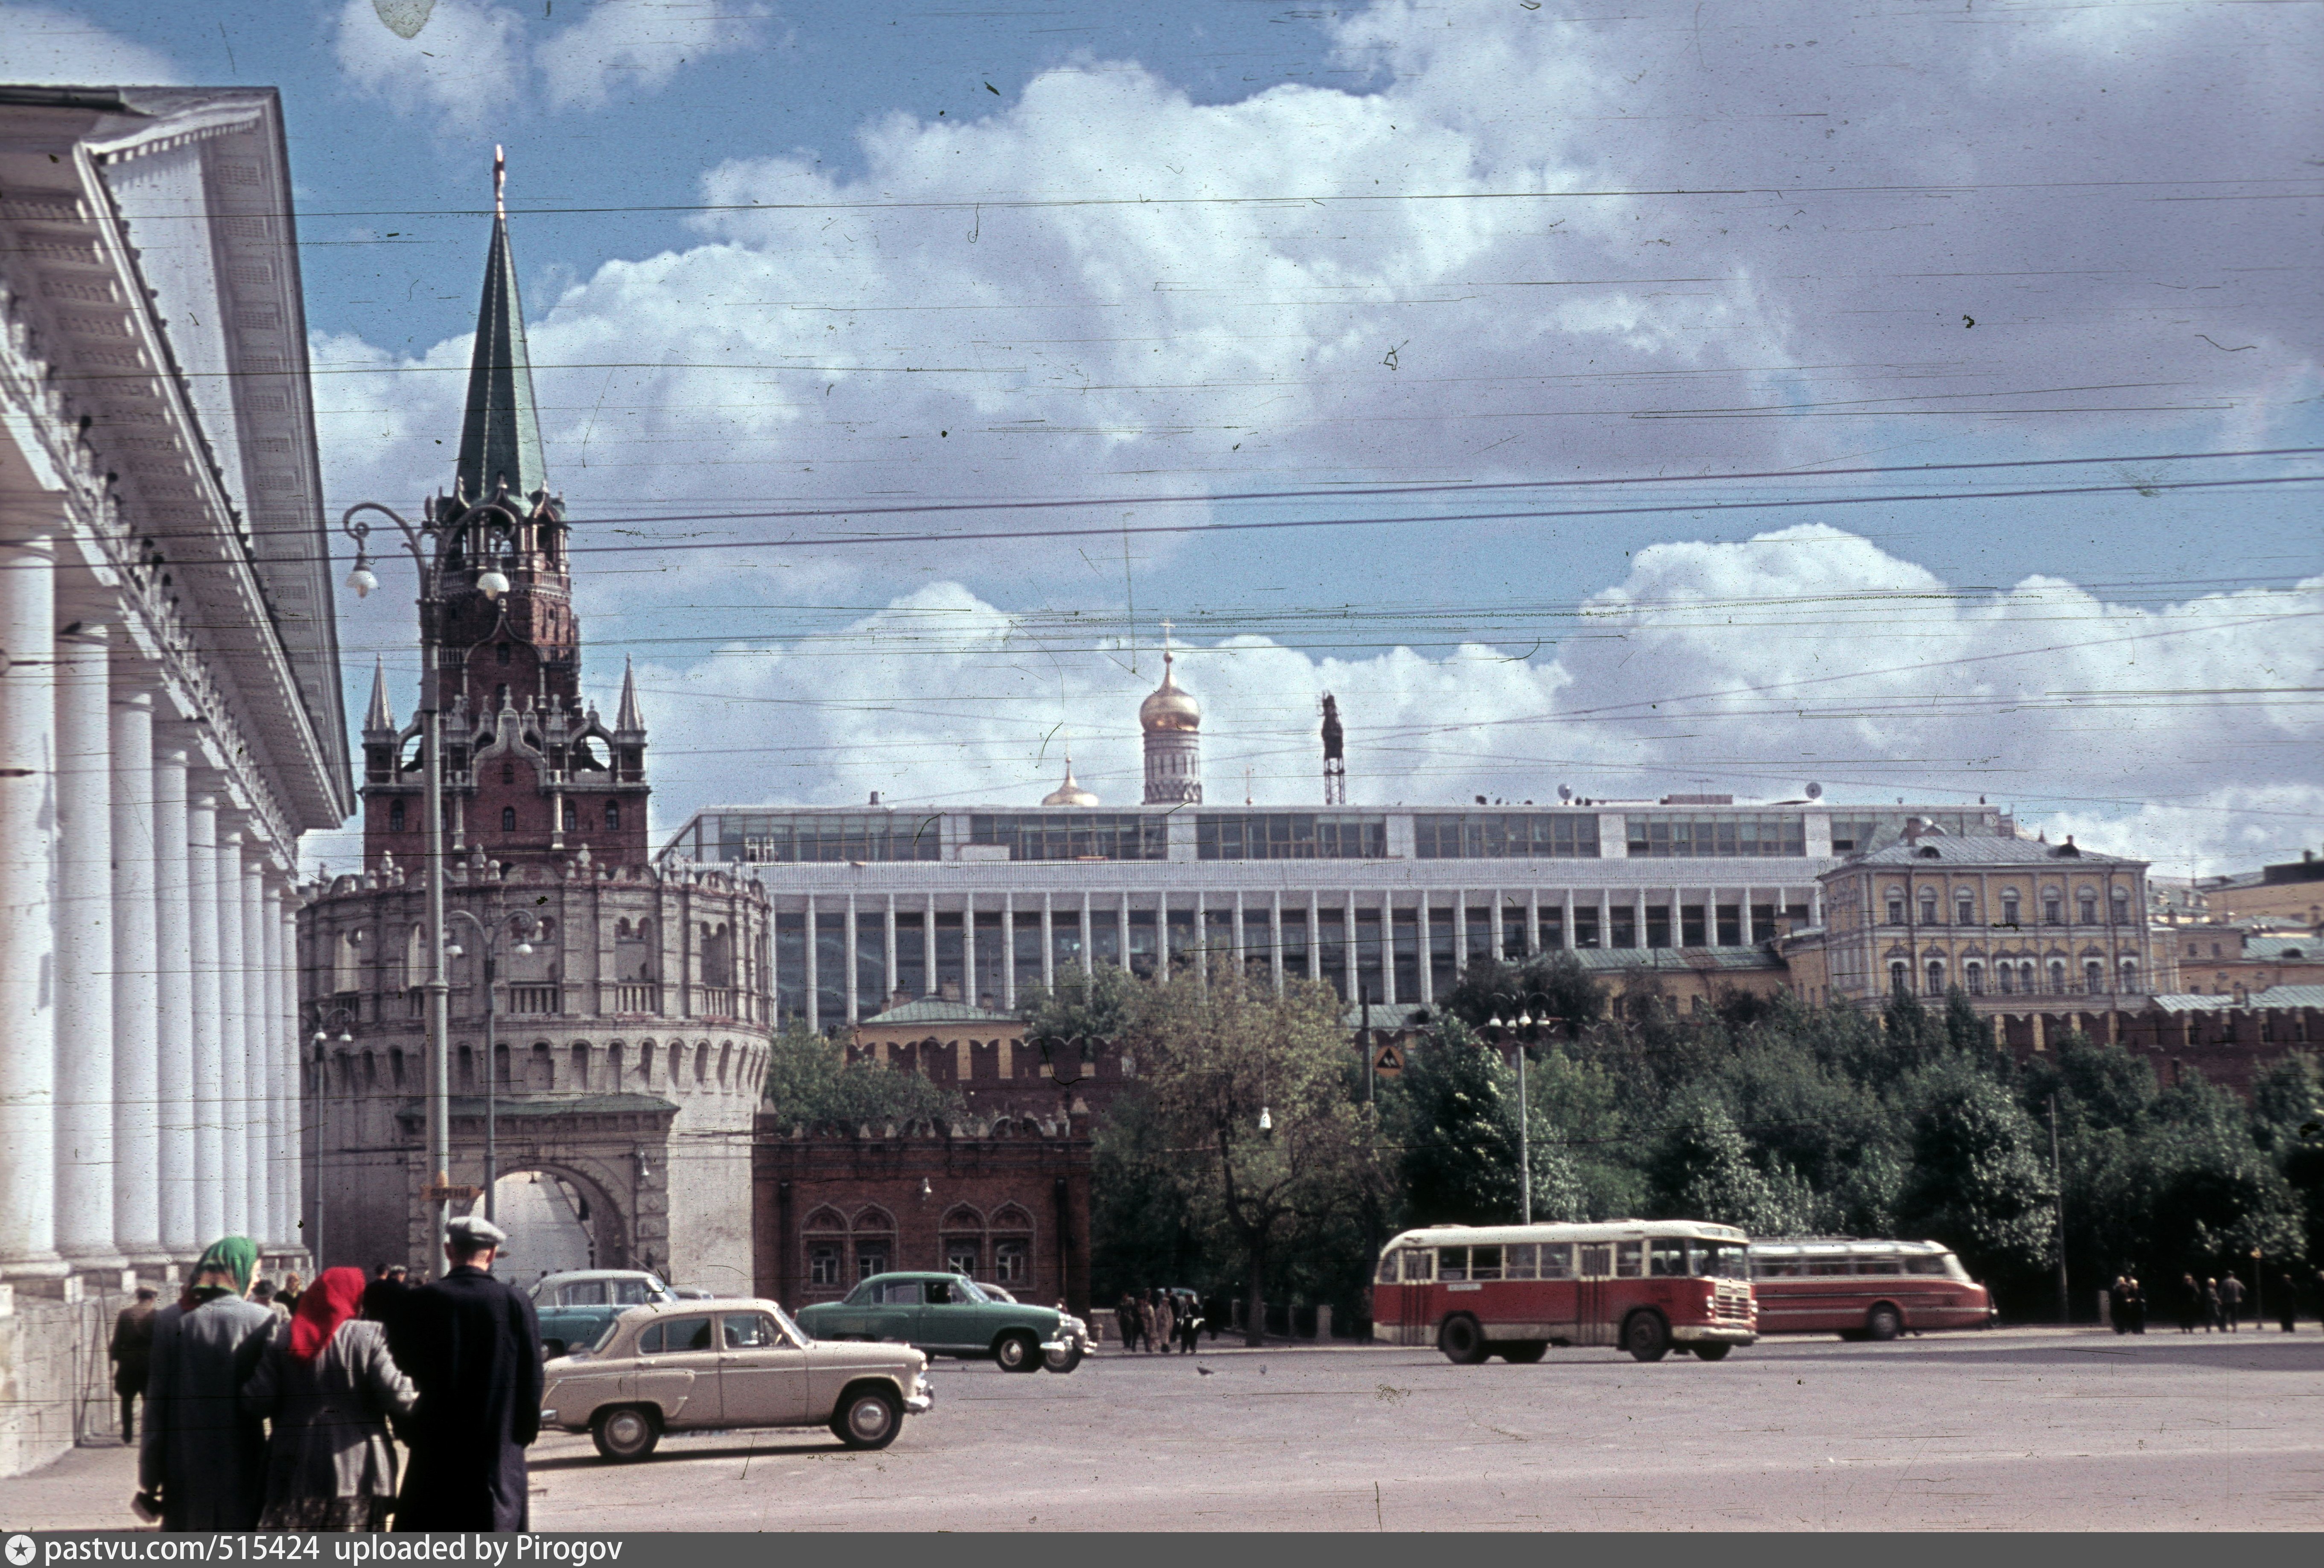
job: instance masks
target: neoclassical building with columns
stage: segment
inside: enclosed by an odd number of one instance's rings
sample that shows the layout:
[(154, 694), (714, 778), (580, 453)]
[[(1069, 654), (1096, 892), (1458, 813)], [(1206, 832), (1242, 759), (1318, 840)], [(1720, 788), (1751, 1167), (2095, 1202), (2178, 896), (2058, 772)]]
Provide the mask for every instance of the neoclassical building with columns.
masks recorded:
[(96, 1309), (135, 1276), (163, 1282), (222, 1233), (245, 1233), (280, 1265), (303, 1256), (290, 905), (300, 834), (340, 825), (352, 801), (282, 113), (272, 89), (0, 88), (0, 1360), (14, 1379), (0, 1420), (0, 1474), (38, 1461), (73, 1436), (76, 1368), (51, 1364), (70, 1338), (43, 1314)]

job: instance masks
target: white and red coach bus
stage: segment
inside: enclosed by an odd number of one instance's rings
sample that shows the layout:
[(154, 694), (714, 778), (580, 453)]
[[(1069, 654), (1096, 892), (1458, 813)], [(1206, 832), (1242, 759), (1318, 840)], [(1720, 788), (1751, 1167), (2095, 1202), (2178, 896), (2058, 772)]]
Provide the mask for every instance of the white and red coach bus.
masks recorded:
[(1906, 1332), (1987, 1327), (1997, 1314), (1987, 1288), (1973, 1281), (1954, 1253), (1937, 1241), (1821, 1239), (1754, 1241), (1748, 1249), (1763, 1333), (1832, 1333), (1846, 1340), (1893, 1340)]
[(1552, 1344), (1618, 1346), (1640, 1360), (1660, 1360), (1674, 1344), (1711, 1361), (1758, 1337), (1746, 1233), (1732, 1227), (1683, 1221), (1489, 1227), (1440, 1226), (1404, 1232), (1388, 1244), (1379, 1260), (1372, 1290), (1375, 1339), (1401, 1346), (1434, 1345), (1457, 1364), (1474, 1364), (1496, 1354), (1511, 1362), (1536, 1362)]

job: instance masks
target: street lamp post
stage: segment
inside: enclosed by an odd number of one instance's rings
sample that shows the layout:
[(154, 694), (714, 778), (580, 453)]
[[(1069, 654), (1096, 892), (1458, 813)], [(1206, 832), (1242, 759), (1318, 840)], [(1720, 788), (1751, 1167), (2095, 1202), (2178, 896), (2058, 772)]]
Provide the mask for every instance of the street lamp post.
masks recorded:
[[(356, 545), (356, 559), (345, 586), (363, 599), (380, 584), (368, 558), (369, 526), (358, 514), (374, 511), (395, 523), (415, 564), (420, 593), (422, 677), (419, 713), (422, 745), (426, 921), (429, 973), (425, 984), (425, 1030), (430, 1064), (427, 1108), (428, 1159), (432, 1176), (428, 1199), (438, 1249), (443, 1244), (448, 1217), (449, 1154), (447, 981), (445, 973), (444, 835), (438, 655), (442, 603), (440, 554), (443, 536), (451, 526), (466, 527), (477, 508), (453, 519), (432, 509), (418, 526), (383, 504), (364, 501), (344, 512), (341, 528)], [(490, 599), (508, 590), (509, 581), (481, 549), (475, 586)]]
[(353, 1044), (350, 1024), (357, 1019), (353, 1009), (341, 1005), (318, 1008), (313, 1042), (317, 1048), (314, 1123), (316, 1158), (310, 1168), (315, 1172), (316, 1186), (312, 1230), (307, 1240), (313, 1260), (315, 1276), (319, 1278), (324, 1268), (324, 1217), (327, 1207), (322, 1146), (327, 1134), (328, 1063), (324, 1048), (331, 1039), (330, 1028), (336, 1024), (339, 1030), (337, 1038), (340, 1044)]
[[(497, 1113), (496, 973), (500, 930), (497, 922), (490, 928), (474, 913), (466, 909), (449, 910), (450, 918), (465, 919), (476, 929), (480, 944), (484, 987), (484, 1041), (485, 1096), (484, 1160), (484, 1215), (488, 1222), (496, 1222), (496, 1187), (498, 1173), (496, 1134)], [(530, 916), (521, 914), (518, 918), (525, 922), (526, 936), (520, 938), (512, 951), (520, 955), (529, 955), (533, 950), (530, 937), (539, 927)], [(446, 956), (460, 957), (464, 950), (456, 943), (447, 945)]]

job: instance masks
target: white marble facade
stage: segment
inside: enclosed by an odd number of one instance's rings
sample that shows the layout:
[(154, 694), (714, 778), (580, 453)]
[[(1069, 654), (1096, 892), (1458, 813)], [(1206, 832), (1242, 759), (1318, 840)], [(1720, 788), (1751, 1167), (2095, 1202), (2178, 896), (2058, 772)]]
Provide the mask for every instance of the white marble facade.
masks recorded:
[(283, 1258), (301, 1250), (292, 892), (300, 834), (340, 824), (350, 810), (351, 787), (281, 106), (271, 89), (0, 89), (0, 1280), (26, 1282), (186, 1262), (221, 1233), (244, 1233)]

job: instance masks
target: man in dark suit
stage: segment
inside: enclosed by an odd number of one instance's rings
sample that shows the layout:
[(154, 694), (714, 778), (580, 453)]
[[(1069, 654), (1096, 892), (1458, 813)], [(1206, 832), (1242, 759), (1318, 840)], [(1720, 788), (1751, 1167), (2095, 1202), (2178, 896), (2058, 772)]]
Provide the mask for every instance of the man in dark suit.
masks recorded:
[(394, 1353), (419, 1389), (418, 1405), (404, 1427), (412, 1454), (395, 1511), (398, 1530), (522, 1531), (529, 1528), (529, 1491), (524, 1448), (537, 1438), (543, 1385), (540, 1341), (532, 1304), (488, 1272), (506, 1233), (479, 1216), (451, 1220), (445, 1250), (450, 1267), (441, 1281), (407, 1293), (398, 1304), (401, 1344)]

